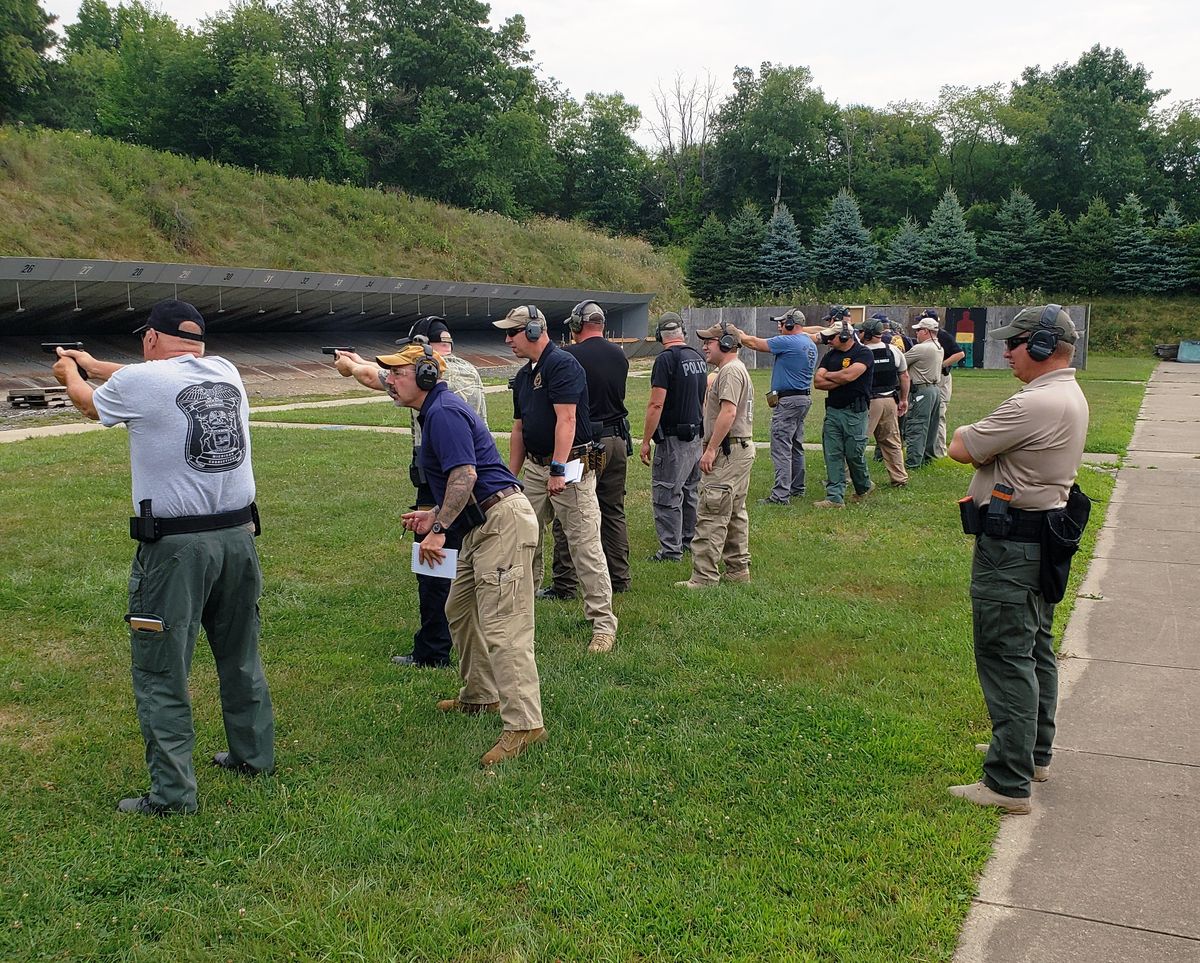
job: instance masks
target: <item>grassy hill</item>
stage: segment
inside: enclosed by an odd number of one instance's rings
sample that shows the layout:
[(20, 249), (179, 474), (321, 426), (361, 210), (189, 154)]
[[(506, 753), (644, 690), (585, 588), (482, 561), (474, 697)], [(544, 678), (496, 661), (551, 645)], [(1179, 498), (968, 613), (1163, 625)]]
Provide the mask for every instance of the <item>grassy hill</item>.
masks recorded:
[(490, 281), (560, 287), (656, 292), (662, 309), (687, 303), (687, 295), (679, 265), (641, 240), (606, 236), (576, 223), (539, 219), (523, 224), (499, 215), (466, 211), (402, 194), (265, 175), (77, 133), (0, 128), (0, 254), (213, 263), (393, 276)]

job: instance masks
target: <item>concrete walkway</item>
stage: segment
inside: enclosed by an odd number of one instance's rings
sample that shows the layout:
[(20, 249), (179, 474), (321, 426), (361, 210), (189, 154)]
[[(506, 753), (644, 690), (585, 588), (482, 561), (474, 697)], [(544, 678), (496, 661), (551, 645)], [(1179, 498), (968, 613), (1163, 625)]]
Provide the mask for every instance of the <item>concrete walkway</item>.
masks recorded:
[(1108, 515), (1061, 647), (1060, 710), (1051, 781), (1035, 786), (1033, 815), (1005, 817), (954, 958), (961, 963), (1042, 963), (1197, 963), (1200, 959), (1200, 512), (1200, 365), (1163, 363), (1152, 376), (1124, 467), (1120, 470)]

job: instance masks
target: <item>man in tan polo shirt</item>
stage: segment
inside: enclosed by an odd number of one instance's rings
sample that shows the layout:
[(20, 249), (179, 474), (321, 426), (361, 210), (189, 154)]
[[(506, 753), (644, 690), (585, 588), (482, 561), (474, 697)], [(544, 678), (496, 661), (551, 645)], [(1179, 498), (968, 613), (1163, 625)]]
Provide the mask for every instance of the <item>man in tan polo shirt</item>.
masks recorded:
[(938, 323), (935, 319), (923, 318), (915, 324), (917, 343), (905, 353), (910, 381), (909, 404), (904, 427), (904, 440), (906, 449), (905, 468), (912, 471), (933, 460), (937, 433), (937, 421), (940, 402), (939, 387), (944, 353), (937, 339)]
[(989, 337), (1005, 341), (1005, 358), (1024, 387), (978, 423), (957, 428), (947, 455), (976, 469), (963, 505), (964, 530), (976, 535), (970, 590), (972, 601), (976, 668), (993, 727), (979, 783), (950, 787), (950, 793), (977, 805), (996, 807), (1007, 813), (1023, 814), (1031, 811), (1031, 782), (1048, 779), (1055, 728), (1057, 677), (1052, 631), (1054, 608), (1069, 570), (1069, 556), (1058, 586), (1045, 582), (1046, 525), (1069, 501), (1083, 496), (1071, 492), (1082, 457), (1089, 416), (1088, 406), (1071, 366), (1078, 334), (1067, 312), (1057, 304), (1024, 308), (1010, 324), (989, 332)]
[[(696, 530), (692, 545), (693, 571), (690, 579), (676, 583), (677, 588), (704, 589), (718, 585), (720, 581), (742, 583), (750, 581), (749, 521), (746, 503), (755, 451), (752, 435), (752, 385), (748, 371), (737, 355), (741, 339), (737, 329), (723, 322), (697, 332), (705, 358), (716, 370), (704, 402), (704, 446), (699, 465), (701, 472)], [(718, 568), (723, 557), (725, 565), (724, 575)]]

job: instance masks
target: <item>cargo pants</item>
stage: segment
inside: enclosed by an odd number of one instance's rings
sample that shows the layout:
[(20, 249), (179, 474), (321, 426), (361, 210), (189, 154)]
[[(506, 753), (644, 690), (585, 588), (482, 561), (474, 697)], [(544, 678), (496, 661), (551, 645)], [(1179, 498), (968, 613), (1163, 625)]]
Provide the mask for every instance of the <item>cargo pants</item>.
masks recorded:
[(868, 419), (868, 410), (854, 411), (848, 408), (832, 408), (827, 405), (823, 426), (822, 443), (827, 475), (825, 490), (828, 500), (839, 504), (844, 502), (847, 472), (857, 494), (866, 494), (873, 486), (866, 463), (865, 455)]
[(684, 550), (690, 550), (696, 532), (698, 493), (700, 474), (698, 465), (702, 452), (702, 440), (698, 437), (685, 441), (673, 436), (667, 436), (655, 445), (651, 466), (652, 498), (655, 527), (662, 555), (675, 560), (680, 559)]
[(926, 463), (934, 459), (939, 403), (938, 385), (932, 384), (914, 385), (910, 389), (909, 407), (905, 420), (904, 440), (906, 449), (905, 468), (910, 471), (919, 468)]
[[(624, 505), (626, 490), (628, 456), (625, 438), (617, 436), (606, 436), (599, 441), (605, 449), (605, 467), (596, 477), (596, 494), (600, 512), (600, 537), (613, 591), (626, 591), (631, 583), (629, 539)], [(577, 580), (562, 526), (556, 517), (552, 526), (554, 544), (552, 570), (553, 587), (562, 595), (570, 596), (576, 593)]]
[(773, 501), (784, 503), (794, 496), (801, 496), (805, 494), (806, 467), (805, 454), (803, 446), (805, 421), (812, 404), (811, 395), (791, 395), (780, 399), (772, 412), (770, 426), (770, 454), (774, 470), (774, 484), (769, 497)]
[(265, 773), (274, 769), (274, 730), (272, 705), (259, 654), (261, 574), (253, 534), (248, 525), (209, 532), (169, 535), (151, 543), (139, 543), (131, 569), (129, 585), (129, 613), (160, 618), (165, 625), (162, 632), (131, 629), (132, 684), (151, 782), (149, 802), (163, 809), (190, 812), (198, 807), (193, 755), (195, 738), (188, 679), (199, 629), (203, 627), (215, 659), (225, 732), (231, 761)]
[(744, 448), (738, 441), (731, 441), (730, 454), (718, 453), (711, 472), (700, 476), (696, 533), (692, 543), (692, 582), (712, 584), (720, 580), (719, 563), (724, 560), (726, 573), (730, 575), (746, 575), (750, 569), (749, 524), (746, 502), (755, 452), (755, 445), (750, 441)]

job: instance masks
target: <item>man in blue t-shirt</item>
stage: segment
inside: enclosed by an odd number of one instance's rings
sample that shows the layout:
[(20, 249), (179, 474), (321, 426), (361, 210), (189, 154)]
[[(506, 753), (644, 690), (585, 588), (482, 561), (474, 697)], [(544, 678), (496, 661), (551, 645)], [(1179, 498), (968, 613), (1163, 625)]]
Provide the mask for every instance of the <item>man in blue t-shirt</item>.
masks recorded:
[[(463, 684), (457, 697), (438, 702), (439, 711), (476, 715), (499, 712), (504, 727), (501, 737), (480, 760), (485, 768), (510, 759), (546, 739), (540, 700), (540, 682), (534, 658), (534, 613), (532, 560), (539, 530), (536, 517), (518, 482), (501, 458), (488, 428), (476, 412), (440, 379), (446, 368), (446, 360), (423, 339), (416, 339), (393, 354), (376, 358), (379, 367), (387, 370), (386, 385), (396, 404), (414, 409), (423, 434), (419, 465), (437, 503), (432, 509), (411, 511), (401, 516), (405, 528), (421, 536), (419, 563), (433, 566), (445, 560), (447, 533), (452, 532), (462, 539), (446, 609)], [(360, 361), (340, 351), (335, 360), (341, 373), (359, 377)]]
[(774, 469), (774, 485), (769, 497), (760, 500), (759, 504), (788, 505), (791, 497), (805, 495), (805, 457), (803, 445), (805, 419), (810, 409), (813, 380), (818, 354), (815, 344), (805, 329), (805, 317), (802, 311), (794, 308), (771, 320), (778, 325), (778, 334), (769, 340), (741, 333), (741, 346), (762, 352), (770, 352), (774, 358), (768, 404), (773, 409), (770, 426), (771, 456)]

